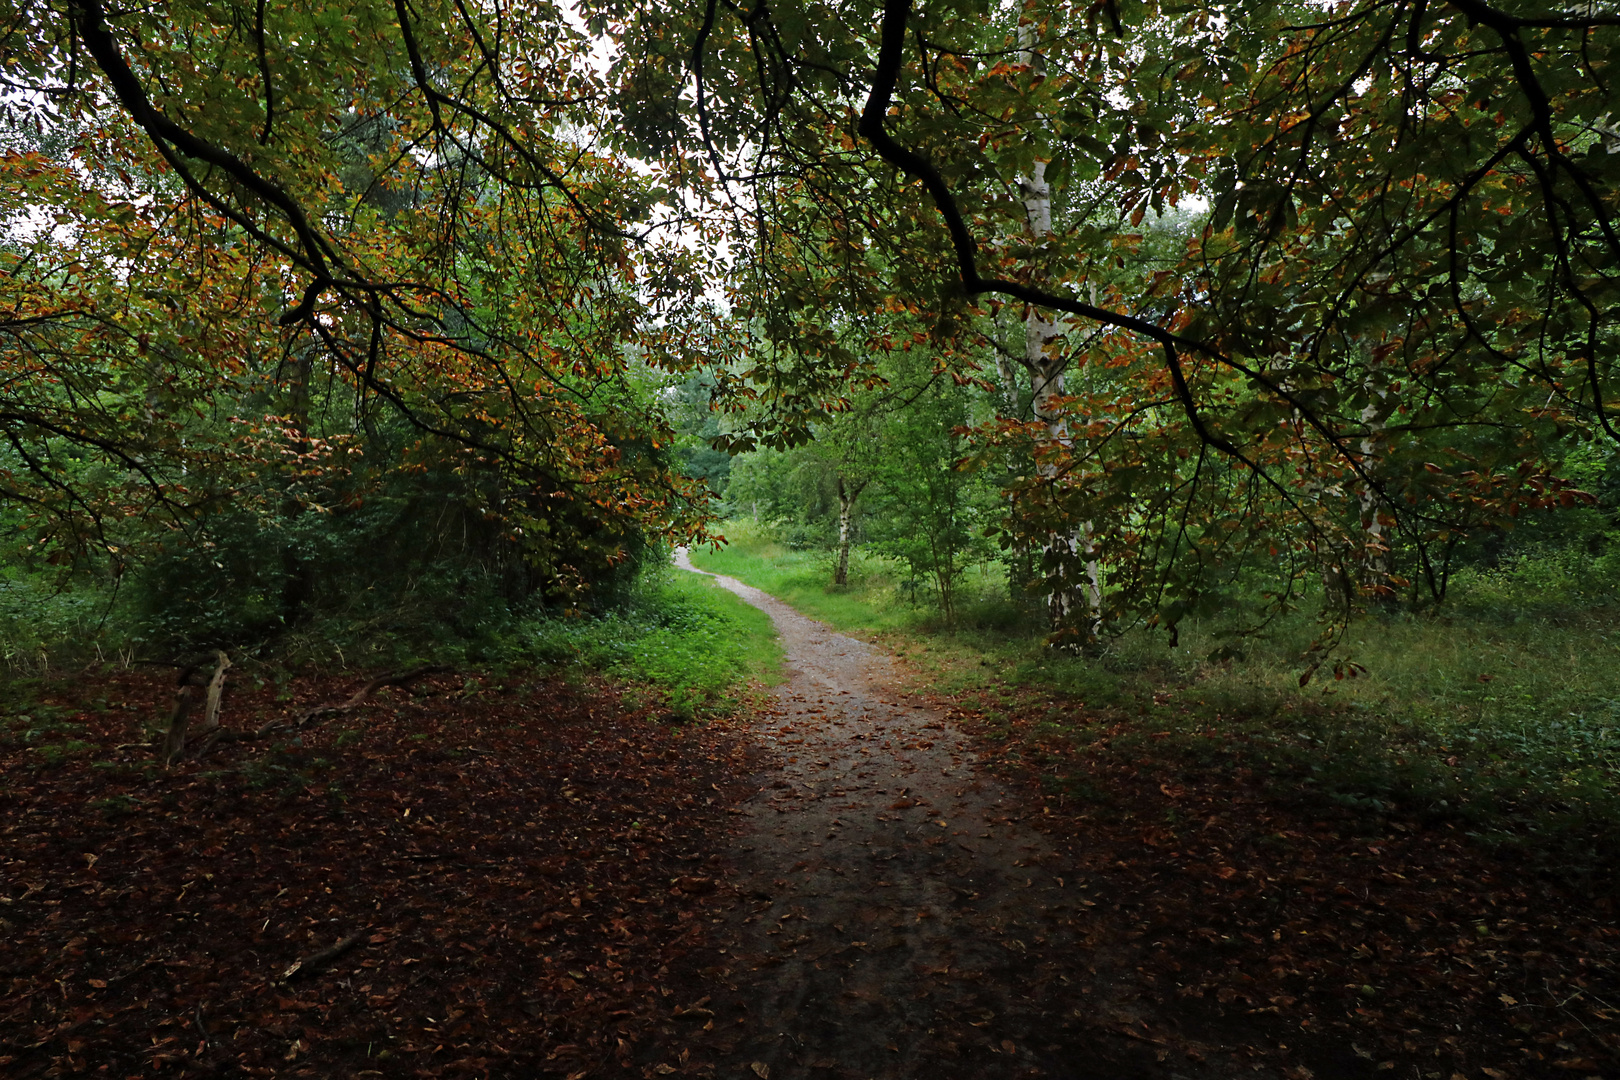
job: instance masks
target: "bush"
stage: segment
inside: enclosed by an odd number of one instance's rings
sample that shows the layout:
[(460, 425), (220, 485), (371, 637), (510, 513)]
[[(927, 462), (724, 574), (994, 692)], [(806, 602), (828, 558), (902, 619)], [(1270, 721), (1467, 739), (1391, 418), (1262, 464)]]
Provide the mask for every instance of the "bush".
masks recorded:
[(89, 581), (65, 582), (41, 575), (29, 575), (14, 569), (5, 577), (0, 577), (0, 658), (12, 671), (40, 671), (56, 663), (82, 663), (99, 657), (104, 645), (112, 651), (117, 651), (107, 625), (115, 598), (113, 593)]

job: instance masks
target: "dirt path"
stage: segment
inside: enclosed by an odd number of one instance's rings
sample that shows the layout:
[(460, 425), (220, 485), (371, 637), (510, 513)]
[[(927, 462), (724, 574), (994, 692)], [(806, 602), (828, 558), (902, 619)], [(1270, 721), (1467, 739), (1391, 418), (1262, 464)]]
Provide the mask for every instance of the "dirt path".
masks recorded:
[(1117, 1034), (1134, 1019), (1108, 973), (1121, 959), (1102, 943), (1081, 941), (1077, 915), (1094, 902), (1044, 836), (1024, 823), (1030, 807), (977, 766), (968, 739), (927, 702), (900, 694), (894, 661), (870, 645), (832, 631), (756, 589), (719, 575), (718, 583), (771, 615), (787, 650), (789, 680), (757, 724), (757, 737), (776, 753), (779, 772), (761, 776), (761, 790), (745, 807), (736, 847), (742, 899), (729, 915), (727, 989), (712, 1001), (722, 1077), (760, 1075), (762, 1065), (771, 1077), (1054, 1077), (1166, 1075), (1149, 1046)]

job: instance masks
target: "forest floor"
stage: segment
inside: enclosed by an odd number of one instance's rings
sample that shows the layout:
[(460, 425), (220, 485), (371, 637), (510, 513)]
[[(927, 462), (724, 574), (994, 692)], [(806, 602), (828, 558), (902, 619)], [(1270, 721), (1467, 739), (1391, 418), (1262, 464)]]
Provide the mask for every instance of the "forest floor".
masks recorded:
[(1040, 737), (1051, 701), (1026, 702), (1013, 737), (986, 731), (972, 702), (929, 695), (926, 678), (871, 645), (834, 632), (746, 584), (717, 580), (771, 615), (787, 649), (789, 680), (753, 732), (773, 754), (759, 792), (744, 804), (734, 851), (736, 901), (719, 933), (731, 948), (711, 1001), (720, 1075), (795, 1077), (1200, 1077), (1204, 1076), (1466, 1078), (1620, 1076), (1620, 948), (1611, 878), (1592, 872), (1559, 875), (1482, 849), (1446, 823), (1376, 818), (1310, 799), (1211, 754), (1202, 769), (1130, 736), (1143, 721), (1097, 714), (1090, 751)]
[[(174, 698), (173, 680), (147, 670), (47, 681), (29, 689), (28, 711), (7, 718), (0, 746), (0, 1075), (14, 1080), (37, 1076), (634, 1076), (678, 1005), (670, 971), (701, 971), (727, 816), (753, 769), (748, 743), (720, 726), (667, 725), (607, 687), (552, 678), (431, 676), (404, 690), (383, 688), (366, 707), (298, 728), (310, 707), (346, 700), (362, 679), (329, 677), (257, 685), (238, 668), (222, 716), (234, 730), (256, 731), (279, 720), (290, 725), (261, 739), (226, 743), (166, 768), (155, 762), (147, 720)], [(667, 1074), (693, 1062), (688, 1046), (669, 1045), (669, 1061), (647, 1061)]]
[(239, 731), (284, 727), (163, 768), (142, 732), (173, 691), (157, 673), (127, 671), (14, 687), (0, 748), (0, 1076), (40, 1076), (830, 1077), (1364, 1077), (1433, 1080), (1620, 1076), (1620, 951), (1611, 874), (1504, 857), (1446, 824), (1326, 806), (1210, 751), (1207, 768), (1158, 750), (1149, 720), (1097, 713), (1086, 746), (1044, 740), (1045, 697), (987, 732), (980, 701), (936, 697), (906, 664), (734, 584), (773, 616), (788, 648), (789, 678), (768, 708), (732, 723), (672, 724), (606, 685), (535, 676), (431, 676), (349, 712), (297, 727), (312, 706), (346, 700), (360, 678), (231, 682), (224, 719)]

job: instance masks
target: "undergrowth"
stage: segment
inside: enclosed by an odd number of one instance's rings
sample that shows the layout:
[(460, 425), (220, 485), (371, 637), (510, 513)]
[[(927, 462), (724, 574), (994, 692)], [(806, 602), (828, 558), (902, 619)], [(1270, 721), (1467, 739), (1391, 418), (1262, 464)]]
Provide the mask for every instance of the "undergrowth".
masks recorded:
[[(850, 587), (834, 589), (826, 556), (789, 550), (748, 526), (727, 530), (732, 545), (719, 552), (693, 552), (693, 564), (739, 578), (846, 632), (875, 637), (917, 665), (927, 684), (978, 704), (986, 736), (1031, 741), (1022, 753), (1038, 757), (1040, 742), (1099, 744), (1107, 754), (1141, 754), (1145, 746), (1170, 770), (1252, 768), (1270, 777), (1281, 793), (1379, 815), (1399, 813), (1450, 820), (1484, 840), (1584, 862), (1603, 858), (1604, 835), (1620, 823), (1620, 605), (1568, 559), (1525, 557), (1494, 570), (1462, 573), (1441, 614), (1370, 613), (1353, 620), (1330, 659), (1313, 670), (1306, 652), (1324, 628), (1312, 610), (1297, 610), (1260, 625), (1242, 612), (1226, 620), (1185, 620), (1175, 646), (1162, 631), (1127, 629), (1092, 657), (1056, 652), (1016, 607), (987, 589), (953, 629), (906, 603), (891, 568), (870, 558), (852, 558)], [(1055, 773), (1049, 781), (1060, 789), (1068, 780)]]
[(746, 700), (748, 686), (776, 681), (783, 652), (767, 615), (695, 574), (657, 573), (627, 604), (596, 617), (554, 618), (532, 623), (522, 653), (544, 663), (574, 665), (611, 674), (645, 686), (660, 696), (671, 718), (685, 720), (706, 713), (731, 710)]
[(43, 577), (0, 577), (0, 659), (17, 702), (0, 701), (1, 737), (40, 741), (39, 760), (51, 763), (74, 751), (67, 740), (46, 737), (30, 719), (39, 715), (24, 687), (77, 670), (199, 662), (212, 666), (212, 649), (223, 645), (236, 668), (232, 677), (284, 682), (293, 671), (384, 671), (431, 663), (463, 671), (533, 667), (601, 672), (636, 686), (670, 718), (682, 720), (731, 710), (750, 698), (752, 688), (775, 680), (782, 652), (767, 616), (704, 579), (674, 572), (662, 559), (648, 558), (634, 582), (596, 610), (522, 607), (482, 594), (469, 596), (456, 623), (439, 625), (408, 604), (374, 612), (324, 613), (273, 637), (235, 642), (198, 641), (186, 646), (148, 641), (139, 613), (120, 607), (117, 593), (86, 580), (55, 587)]
[(14, 673), (47, 671), (57, 663), (72, 664), (105, 657), (102, 646), (111, 638), (106, 626), (115, 597), (110, 590), (70, 587), (70, 583), (41, 574), (31, 575), (0, 566), (0, 663)]

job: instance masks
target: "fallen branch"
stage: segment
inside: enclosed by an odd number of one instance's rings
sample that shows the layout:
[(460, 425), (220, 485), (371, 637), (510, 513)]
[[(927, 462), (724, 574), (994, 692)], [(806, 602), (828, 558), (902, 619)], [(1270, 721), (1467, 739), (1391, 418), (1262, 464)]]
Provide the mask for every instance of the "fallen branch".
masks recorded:
[(287, 982), (299, 976), (314, 974), (322, 968), (346, 953), (362, 940), (366, 933), (362, 930), (352, 934), (333, 945), (297, 960), (281, 973), (280, 981)]
[(308, 711), (299, 720), (297, 726), (302, 727), (315, 720), (349, 711), (361, 706), (372, 693), (385, 686), (404, 686), (424, 676), (449, 670), (445, 665), (424, 665), (419, 667), (378, 677), (370, 681), (343, 703), (319, 706)]
[(219, 742), (251, 741), (263, 733), (239, 732), (216, 726), (198, 745), (193, 757), (199, 761)]
[(214, 673), (207, 686), (205, 712), (202, 724), (198, 731), (206, 732), (219, 727), (219, 714), (226, 671), (232, 666), (225, 653), (221, 650), (217, 655), (217, 665)]
[(188, 716), (197, 691), (206, 688), (206, 706), (203, 724), (199, 730), (204, 731), (218, 727), (218, 716), (225, 675), (231, 664), (224, 651), (215, 651), (216, 666), (212, 677), (204, 683), (198, 674), (204, 662), (196, 662), (182, 669), (178, 679), (179, 686), (169, 724), (162, 742), (161, 757), (166, 765), (172, 765), (182, 754), (186, 745)]

